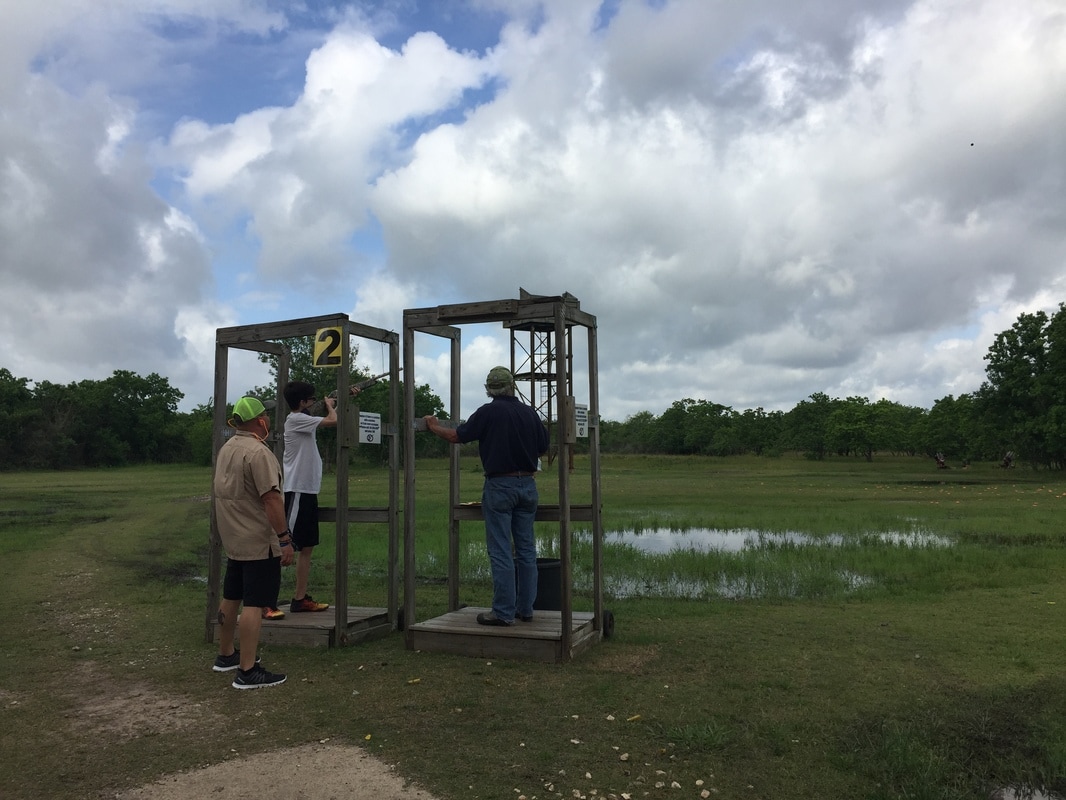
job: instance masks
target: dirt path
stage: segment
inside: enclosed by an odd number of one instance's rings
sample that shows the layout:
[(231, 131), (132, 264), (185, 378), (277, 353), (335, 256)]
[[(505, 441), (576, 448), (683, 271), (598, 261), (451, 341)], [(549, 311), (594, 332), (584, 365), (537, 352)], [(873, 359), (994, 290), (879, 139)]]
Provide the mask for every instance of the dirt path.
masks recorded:
[(387, 765), (354, 746), (314, 744), (237, 759), (199, 770), (171, 775), (151, 784), (116, 795), (116, 800), (182, 800), (217, 797), (227, 800), (396, 800), (436, 800), (432, 795), (419, 788), (408, 785)]
[[(186, 800), (216, 797), (227, 800), (437, 800), (431, 793), (407, 784), (391, 767), (359, 747), (323, 741), (246, 756), (234, 754), (231, 759), (209, 767), (172, 774), (137, 789), (102, 793), (98, 796), (116, 800)], [(164, 733), (192, 734), (223, 721), (211, 707), (179, 693), (162, 692), (155, 686), (135, 681), (116, 688), (99, 666), (91, 661), (78, 664), (68, 677), (69, 702), (77, 710), (68, 716), (74, 736), (102, 736), (120, 741)]]

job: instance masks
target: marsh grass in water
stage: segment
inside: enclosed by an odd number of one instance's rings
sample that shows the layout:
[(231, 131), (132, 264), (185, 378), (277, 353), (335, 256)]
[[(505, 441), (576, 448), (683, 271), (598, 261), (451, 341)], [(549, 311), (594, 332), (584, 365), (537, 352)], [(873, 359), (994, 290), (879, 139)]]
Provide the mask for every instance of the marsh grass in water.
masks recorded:
[[(605, 536), (605, 562), (608, 566), (604, 592), (613, 597), (645, 597), (658, 594), (671, 597), (714, 598), (824, 596), (838, 592), (850, 593), (874, 585), (876, 576), (858, 571), (858, 567), (873, 559), (881, 561), (879, 568), (891, 570), (891, 559), (913, 557), (905, 551), (952, 546), (950, 539), (921, 531), (851, 534), (828, 534), (810, 535), (792, 531), (773, 533), (750, 531), (699, 531), (654, 531), (611, 533)], [(591, 564), (591, 534), (581, 531), (574, 536), (573, 552), (578, 563)], [(577, 588), (591, 588), (591, 572), (577, 570)], [(559, 551), (551, 541), (543, 549), (554, 555)]]
[[(6, 799), (104, 797), (172, 773), (247, 754), (323, 740), (359, 744), (444, 799), (595, 796), (698, 797), (697, 780), (716, 796), (754, 798), (983, 798), (1006, 786), (1066, 790), (1066, 542), (1062, 530), (1066, 476), (974, 464), (969, 470), (937, 471), (931, 459), (878, 458), (871, 464), (859, 460), (608, 458), (602, 465), (606, 530), (711, 529), (803, 533), (811, 542), (779, 542), (742, 553), (680, 552), (651, 556), (635, 548), (613, 547), (605, 561), (607, 579), (664, 580), (676, 575), (703, 587), (717, 587), (723, 576), (753, 589), (746, 594), (611, 596), (615, 635), (564, 666), (409, 652), (399, 634), (344, 649), (319, 650), (264, 645), (264, 663), (291, 675), (284, 687), (243, 697), (210, 669), (215, 649), (203, 640), (209, 469), (176, 467), (0, 475), (0, 545), (9, 556), (3, 581), (8, 602), (0, 645), (0, 795)], [(429, 461), (418, 466), (418, 607), (428, 616), (445, 609), (447, 464)], [(349, 549), (353, 604), (381, 605), (389, 541), (382, 525), (352, 526)], [(481, 525), (463, 524), (463, 601), (488, 597), (491, 588), (476, 575)], [(385, 472), (363, 468), (352, 472), (352, 505), (381, 505), (387, 486)], [(885, 541), (882, 534), (917, 529), (951, 541), (951, 546), (904, 547)], [(312, 585), (329, 586), (333, 571), (332, 537), (316, 553)], [(573, 564), (580, 586), (588, 586), (588, 553), (578, 541)], [(463, 500), (476, 500), (481, 478), (464, 464)], [(587, 463), (577, 460), (573, 501), (581, 502)], [(543, 502), (552, 502), (553, 479), (540, 478)], [(539, 525), (542, 540), (552, 540), (552, 525)]]

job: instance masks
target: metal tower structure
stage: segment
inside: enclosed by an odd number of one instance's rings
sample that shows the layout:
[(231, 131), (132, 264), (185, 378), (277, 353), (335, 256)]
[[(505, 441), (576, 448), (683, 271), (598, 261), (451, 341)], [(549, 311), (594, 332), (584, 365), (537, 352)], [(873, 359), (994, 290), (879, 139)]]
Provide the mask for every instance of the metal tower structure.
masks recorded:
[[(510, 330), (511, 370), (514, 375), (518, 392), (525, 401), (535, 409), (548, 427), (551, 443), (548, 458), (549, 464), (553, 463), (558, 453), (558, 426), (554, 411), (558, 394), (556, 360), (559, 349), (555, 340), (555, 320), (551, 318), (505, 322), (504, 326)], [(573, 395), (573, 360), (572, 323), (565, 326), (564, 369), (566, 384), (562, 389), (563, 396)], [(566, 306), (580, 309), (579, 299), (565, 292), (562, 297)], [(520, 300), (534, 301), (548, 298), (530, 293), (520, 287)]]

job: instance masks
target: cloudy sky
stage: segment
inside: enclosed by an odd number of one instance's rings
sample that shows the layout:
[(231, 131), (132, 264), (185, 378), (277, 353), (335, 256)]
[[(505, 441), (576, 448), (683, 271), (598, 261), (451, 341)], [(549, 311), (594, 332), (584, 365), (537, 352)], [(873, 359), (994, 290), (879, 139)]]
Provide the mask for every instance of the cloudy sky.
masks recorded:
[[(980, 387), (987, 347), (1025, 311), (1054, 310), (1066, 299), (1066, 0), (364, 0), (7, 0), (0, 29), (0, 366), (32, 381), (102, 379), (119, 369), (162, 374), (186, 395), (182, 408), (210, 401), (216, 328), (335, 313), (399, 333), (405, 308), (567, 292), (598, 319), (601, 408), (614, 421), (688, 397), (743, 408), (788, 409), (815, 392), (923, 406)], [(496, 325), (463, 331), (464, 416), (476, 406), (485, 370), (509, 359), (508, 341)], [(419, 341), (417, 380), (447, 396), (446, 360)], [(267, 382), (262, 366), (231, 364), (231, 394)], [(388, 366), (379, 345), (360, 348), (360, 363), (376, 373)]]

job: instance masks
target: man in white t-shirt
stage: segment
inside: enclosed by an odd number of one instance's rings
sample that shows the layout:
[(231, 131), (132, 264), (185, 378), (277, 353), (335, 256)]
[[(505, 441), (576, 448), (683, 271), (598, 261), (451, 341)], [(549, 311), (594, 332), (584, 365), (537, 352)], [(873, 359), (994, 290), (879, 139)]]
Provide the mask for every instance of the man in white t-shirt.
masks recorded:
[[(294, 380), (285, 386), (284, 395), (290, 411), (284, 422), (284, 454), (283, 461), (285, 513), (296, 553), (296, 584), (289, 612), (320, 612), (329, 609), (329, 603), (315, 601), (307, 591), (313, 550), (319, 543), (318, 500), (322, 480), (323, 466), (316, 439), (317, 429), (337, 426), (336, 399), (331, 397), (324, 398), (326, 416), (318, 416), (307, 413), (316, 401), (314, 387), (309, 383)], [(264, 619), (275, 619), (285, 616), (277, 607), (264, 610)], [(350, 394), (357, 395), (360, 391), (353, 387)]]

